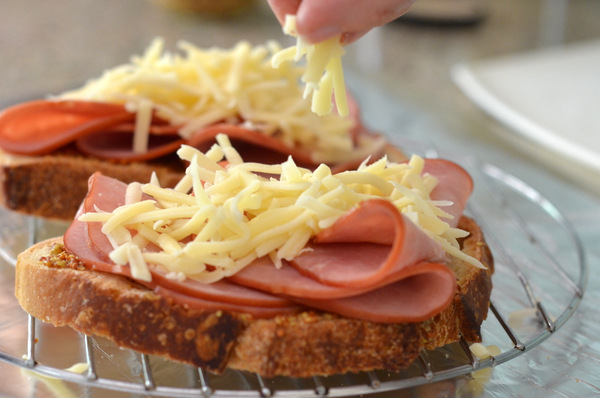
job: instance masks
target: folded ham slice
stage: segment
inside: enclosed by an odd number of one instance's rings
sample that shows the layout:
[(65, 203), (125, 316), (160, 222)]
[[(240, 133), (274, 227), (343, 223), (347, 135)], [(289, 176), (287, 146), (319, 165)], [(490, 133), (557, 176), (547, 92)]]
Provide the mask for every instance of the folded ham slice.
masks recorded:
[(316, 235), (316, 244), (311, 245), (304, 253), (294, 259), (293, 263), (302, 273), (327, 285), (361, 288), (366, 288), (396, 281), (417, 272), (413, 266), (423, 261), (443, 261), (447, 258), (443, 249), (405, 216), (401, 214), (391, 202), (382, 199), (362, 202), (359, 206), (342, 216), (335, 224)]
[(102, 131), (124, 123), (132, 123), (135, 119), (135, 114), (127, 111), (123, 106), (114, 104), (82, 101), (52, 101), (38, 100), (17, 105), (0, 112), (0, 147), (9, 152), (24, 155), (41, 155), (49, 153), (81, 137), (98, 131)]
[[(318, 235), (316, 242), (308, 250), (292, 261), (293, 266), (286, 264), (277, 271), (267, 258), (257, 261), (242, 270), (232, 278), (235, 282), (273, 293), (283, 295), (298, 303), (347, 316), (379, 322), (414, 322), (428, 319), (448, 305), (454, 295), (456, 284), (454, 273), (442, 262), (447, 258), (441, 247), (401, 214), (390, 202), (383, 200), (371, 200), (365, 202)], [(336, 244), (320, 240), (320, 235)], [(378, 243), (392, 240), (390, 245)], [(435, 264), (432, 260), (441, 261)]]
[(332, 300), (295, 299), (297, 302), (311, 307), (353, 318), (357, 318), (375, 322), (393, 323), (416, 322), (427, 320), (440, 312), (449, 305), (454, 296), (456, 288), (456, 280), (454, 274), (446, 265), (439, 263), (421, 263), (417, 265), (420, 270), (418, 274), (384, 286), (361, 295)]
[[(148, 140), (147, 151), (137, 153), (132, 150), (134, 137), (132, 124), (118, 125), (114, 129), (88, 134), (77, 139), (75, 142), (76, 147), (83, 153), (87, 155), (102, 159), (112, 160), (137, 161), (145, 161), (155, 159), (167, 155), (175, 153), (186, 141), (178, 136), (175, 129), (174, 133), (149, 134)], [(166, 131), (166, 128), (161, 128), (160, 131)], [(159, 130), (155, 128), (152, 130)]]
[(443, 210), (454, 218), (444, 220), (452, 227), (456, 227), (460, 218), (463, 213), (469, 198), (473, 190), (473, 180), (467, 171), (454, 162), (444, 159), (427, 159), (424, 168), (423, 172), (428, 173), (436, 177), (438, 183), (432, 192), (430, 196), (432, 200), (450, 201), (452, 205), (443, 207)]

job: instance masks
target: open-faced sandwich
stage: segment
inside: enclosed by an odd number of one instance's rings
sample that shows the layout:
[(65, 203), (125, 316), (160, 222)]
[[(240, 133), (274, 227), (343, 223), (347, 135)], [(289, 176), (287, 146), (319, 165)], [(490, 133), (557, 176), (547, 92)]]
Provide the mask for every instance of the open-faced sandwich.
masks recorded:
[[(142, 56), (133, 57), (130, 63), (113, 68), (79, 88), (44, 100), (37, 100), (16, 105), (0, 112), (0, 203), (10, 209), (40, 216), (71, 220), (87, 190), (87, 178), (96, 171), (126, 182), (148, 182), (152, 173), (157, 173), (163, 185), (172, 186), (183, 176), (184, 169), (174, 153), (183, 143), (205, 151), (213, 144), (217, 133), (226, 133), (247, 161), (278, 164), (291, 155), (298, 164), (313, 169), (322, 162), (338, 170), (355, 167), (368, 155), (378, 158), (385, 153), (400, 160), (402, 153), (389, 145), (381, 135), (370, 132), (361, 123), (357, 107), (343, 90), (343, 112), (338, 112), (330, 106), (334, 86), (343, 88), (343, 83), (329, 78), (340, 74), (328, 72), (331, 48), (311, 52), (311, 58), (304, 68), (290, 61), (294, 47), (283, 49), (274, 41), (257, 47), (243, 41), (230, 49), (201, 49), (187, 42), (180, 43), (181, 54), (165, 52), (163, 40), (156, 39)], [(315, 89), (315, 79), (322, 77), (324, 85)], [(330, 63), (340, 69), (339, 56)], [(320, 95), (307, 96), (308, 89)]]
[(464, 338), (470, 342), (481, 341), (480, 326), (487, 315), (491, 290), (492, 259), (478, 223), (462, 214), (474, 185), (465, 170), (450, 161), (413, 156), (408, 162), (394, 162), (385, 157), (336, 174), (325, 163), (313, 168), (301, 167), (290, 157), (279, 165), (245, 161), (225, 134), (216, 134), (214, 144), (204, 152), (185, 144), (177, 152), (187, 165), (184, 176), (171, 188), (162, 187), (157, 177), (144, 184), (127, 184), (96, 172), (89, 180), (89, 190), (65, 236), (38, 243), (19, 256), (16, 268), (16, 295), (24, 310), (43, 321), (111, 339), (121, 346), (176, 360), (219, 373), (228, 368), (252, 371), (267, 377), (279, 375), (301, 377), (383, 369), (394, 371), (407, 367), (423, 349), (432, 349)]

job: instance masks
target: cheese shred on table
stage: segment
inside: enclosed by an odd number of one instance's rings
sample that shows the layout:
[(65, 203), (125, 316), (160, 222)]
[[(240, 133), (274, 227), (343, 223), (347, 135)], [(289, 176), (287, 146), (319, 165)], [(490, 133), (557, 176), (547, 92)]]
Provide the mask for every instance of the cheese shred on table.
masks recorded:
[[(125, 204), (110, 212), (100, 209), (80, 215), (80, 221), (99, 222), (114, 248), (109, 257), (118, 265), (129, 265), (135, 278), (148, 281), (152, 278), (147, 264), (157, 265), (166, 271), (169, 277), (181, 280), (189, 278), (208, 283), (233, 275), (259, 257), (269, 256), (276, 267), (280, 267), (283, 260), (290, 260), (301, 254), (309, 240), (320, 231), (334, 224), (338, 218), (361, 202), (379, 198), (388, 200), (451, 254), (463, 258), (475, 266), (484, 267), (478, 261), (460, 251), (457, 239), (466, 236), (466, 231), (450, 227), (442, 218), (451, 218), (442, 208), (448, 203), (430, 200), (430, 194), (438, 180), (423, 171), (424, 159), (414, 155), (408, 163), (392, 163), (384, 157), (370, 164), (364, 163), (354, 170), (333, 174), (328, 166), (323, 164), (313, 171), (298, 167), (291, 158), (278, 165), (244, 162), (225, 134), (219, 134), (215, 145), (205, 153), (189, 146), (181, 146), (178, 156), (189, 163), (186, 174), (174, 188), (162, 188), (155, 177), (147, 184), (134, 183), (128, 186)], [(145, 250), (153, 245), (161, 250)]]

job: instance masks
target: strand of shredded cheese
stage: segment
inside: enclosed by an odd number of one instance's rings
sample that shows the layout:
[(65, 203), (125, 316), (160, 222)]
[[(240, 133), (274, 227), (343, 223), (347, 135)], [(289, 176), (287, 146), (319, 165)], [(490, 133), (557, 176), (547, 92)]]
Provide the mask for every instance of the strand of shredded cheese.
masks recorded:
[[(330, 113), (320, 116), (311, 111), (311, 101), (304, 97), (301, 81), (305, 80), (310, 90), (316, 89), (321, 94), (312, 96), (314, 101), (328, 95), (319, 88), (318, 72), (312, 65), (325, 56), (328, 50), (318, 48), (311, 57), (308, 69), (289, 63), (278, 62), (279, 68), (272, 67), (272, 59), (282, 59), (280, 45), (273, 41), (261, 46), (252, 46), (247, 42), (242, 41), (230, 49), (213, 48), (203, 49), (186, 42), (179, 42), (180, 53), (169, 53), (164, 50), (164, 40), (156, 38), (142, 55), (132, 57), (130, 62), (105, 71), (100, 77), (91, 80), (81, 87), (58, 95), (57, 99), (79, 99), (124, 104), (128, 110), (137, 114), (134, 150), (141, 153), (146, 150), (152, 111), (173, 125), (180, 126), (179, 134), (186, 139), (203, 127), (222, 121), (238, 124), (243, 121), (244, 127), (257, 130), (267, 135), (276, 135), (285, 145), (306, 150), (316, 163), (334, 163), (362, 159), (365, 153), (372, 153), (374, 146), (381, 146), (381, 140), (363, 138), (356, 149), (351, 132), (355, 121), (339, 115), (348, 115), (342, 103), (337, 104), (341, 114)], [(326, 68), (337, 91), (343, 86), (340, 64), (336, 61)], [(340, 93), (336, 98), (345, 100), (346, 96)], [(321, 102), (329, 102), (331, 98), (322, 98)]]
[(296, 38), (296, 45), (279, 51), (272, 56), (272, 63), (275, 68), (279, 68), (284, 63), (288, 61), (298, 62), (302, 57), (306, 57), (306, 68), (302, 77), (302, 81), (305, 85), (304, 98), (312, 95), (311, 110), (320, 116), (330, 115), (333, 109), (332, 98), (334, 98), (338, 114), (344, 117), (349, 114), (341, 57), (346, 53), (341, 45), (339, 36), (314, 44), (308, 44), (296, 31), (296, 17), (292, 15), (286, 15), (283, 29), (285, 33)]
[[(206, 282), (212, 282), (233, 274), (259, 257), (270, 256), (276, 266), (299, 255), (311, 238), (321, 230), (331, 225), (343, 214), (365, 200), (380, 198), (389, 200), (451, 254), (480, 267), (484, 266), (460, 251), (457, 239), (466, 235), (465, 231), (451, 227), (440, 217), (450, 217), (429, 196), (437, 182), (431, 175), (422, 175), (424, 160), (414, 155), (408, 163), (393, 163), (383, 158), (371, 164), (364, 163), (355, 170), (333, 174), (328, 166), (322, 165), (313, 171), (296, 166), (291, 157), (280, 165), (263, 165), (259, 163), (244, 163), (225, 135), (218, 135), (216, 145), (206, 153), (185, 145), (178, 152), (181, 158), (191, 160), (182, 183), (175, 189), (163, 188), (153, 182), (134, 186), (126, 204), (109, 213), (101, 209), (81, 215), (79, 220), (104, 223), (102, 228), (115, 248), (110, 257), (119, 265), (130, 264), (134, 277), (149, 281), (148, 263), (162, 267), (173, 277), (180, 279), (187, 277)], [(134, 201), (140, 188), (150, 199)], [(144, 249), (151, 244), (159, 246), (163, 251), (158, 253)], [(220, 160), (228, 160), (226, 168), (219, 165)], [(190, 192), (181, 192), (184, 186)], [(267, 172), (268, 176), (258, 173)]]

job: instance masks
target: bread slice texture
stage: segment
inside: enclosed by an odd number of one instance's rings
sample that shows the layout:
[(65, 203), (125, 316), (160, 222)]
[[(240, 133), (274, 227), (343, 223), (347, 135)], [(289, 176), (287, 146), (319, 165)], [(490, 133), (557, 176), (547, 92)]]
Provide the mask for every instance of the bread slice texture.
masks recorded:
[(492, 259), (482, 234), (475, 222), (463, 216), (460, 224), (469, 228), (470, 236), (464, 239), (463, 250), (486, 264), (489, 268), (483, 271), (455, 258), (449, 265), (454, 269), (458, 279), (455, 299), (443, 312), (424, 322), (387, 324), (371, 322), (310, 310), (271, 318), (255, 319), (248, 315), (224, 311), (205, 311), (192, 309), (176, 304), (127, 278), (85, 269), (78, 260), (64, 251), (60, 237), (35, 244), (17, 258), (15, 295), (24, 310), (40, 320), (59, 326), (67, 325), (82, 333), (108, 338), (120, 346), (186, 363), (219, 373), (229, 368), (253, 372), (266, 377), (282, 376), (304, 377), (381, 369), (397, 371), (409, 366), (423, 349), (431, 349), (459, 340), (461, 335), (469, 341), (481, 341), (480, 326), (487, 314), (491, 289)]
[(154, 171), (163, 185), (172, 188), (184, 174), (184, 166), (179, 159), (161, 159), (160, 161), (148, 162), (120, 163), (84, 156), (74, 150), (67, 148), (48, 155), (35, 157), (15, 155), (0, 151), (0, 204), (11, 210), (30, 215), (59, 220), (72, 220), (79, 206), (88, 192), (88, 178), (97, 171), (127, 183), (134, 182), (149, 182)]

